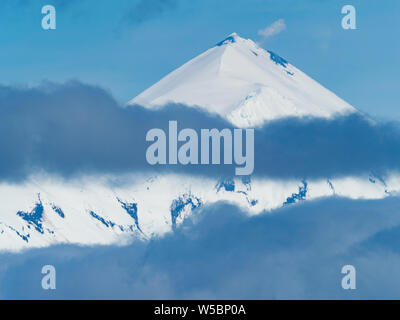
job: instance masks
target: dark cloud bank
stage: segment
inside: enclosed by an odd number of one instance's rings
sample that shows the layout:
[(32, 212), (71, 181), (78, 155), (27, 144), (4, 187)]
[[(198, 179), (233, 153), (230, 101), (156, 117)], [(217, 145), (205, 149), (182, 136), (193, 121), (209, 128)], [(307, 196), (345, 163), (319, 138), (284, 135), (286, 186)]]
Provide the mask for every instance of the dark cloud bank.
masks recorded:
[[(384, 200), (355, 201), (342, 199), (329, 199), (307, 202), (277, 210), (273, 213), (249, 218), (237, 208), (223, 203), (196, 211), (192, 219), (187, 220), (173, 233), (146, 243), (137, 242), (125, 247), (85, 247), (61, 246), (27, 251), (24, 255), (0, 254), (0, 298), (64, 298), (68, 299), (107, 298), (117, 299), (176, 298), (222, 298), (253, 299), (356, 298), (400, 298), (400, 253), (399, 249), (400, 229), (400, 198), (388, 198)], [(41, 290), (41, 267), (48, 264), (55, 265), (57, 272), (57, 289), (53, 291)], [(342, 290), (341, 285), (341, 268), (349, 263), (356, 268), (356, 290)]]
[[(210, 175), (234, 175), (234, 166), (227, 165), (151, 166), (145, 160), (146, 149), (151, 144), (145, 141), (146, 132), (152, 128), (162, 128), (168, 133), (168, 120), (178, 120), (178, 129), (192, 128), (199, 132), (200, 128), (231, 128), (230, 124), (218, 117), (203, 112), (197, 109), (178, 105), (171, 105), (153, 112), (140, 107), (120, 107), (110, 94), (101, 88), (76, 82), (70, 82), (62, 85), (49, 83), (33, 88), (0, 87), (0, 180), (19, 181), (25, 179), (29, 174), (42, 170), (68, 177), (82, 173), (114, 173), (132, 171), (158, 170)], [(373, 173), (383, 175), (389, 170), (398, 170), (400, 166), (400, 131), (398, 123), (371, 123), (359, 114), (330, 120), (318, 119), (289, 119), (271, 122), (256, 130), (255, 135), (255, 166), (254, 175), (282, 178), (301, 178), (330, 177), (350, 174)]]

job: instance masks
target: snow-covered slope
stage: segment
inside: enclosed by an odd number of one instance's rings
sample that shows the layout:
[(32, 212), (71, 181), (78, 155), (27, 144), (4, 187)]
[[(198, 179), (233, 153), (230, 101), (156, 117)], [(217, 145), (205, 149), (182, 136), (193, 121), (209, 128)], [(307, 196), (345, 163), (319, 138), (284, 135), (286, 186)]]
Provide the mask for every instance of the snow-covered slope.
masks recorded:
[(369, 199), (381, 198), (400, 192), (400, 177), (393, 176), (388, 182), (372, 176), (322, 180), (299, 181), (291, 180), (285, 181), (257, 178), (248, 179), (232, 178), (219, 181), (207, 178), (169, 174), (149, 177), (134, 175), (118, 176), (95, 176), (85, 177), (72, 181), (66, 181), (51, 177), (33, 177), (24, 184), (0, 184), (0, 193), (2, 197), (0, 204), (0, 251), (18, 251), (25, 248), (42, 247), (62, 243), (67, 244), (96, 245), (118, 244), (122, 245), (134, 240), (145, 241), (155, 236), (160, 236), (173, 230), (189, 215), (194, 214), (202, 207), (221, 201), (226, 201), (238, 206), (250, 215), (258, 214), (308, 199), (315, 199), (334, 195), (356, 199), (362, 198)]
[(130, 101), (129, 105), (138, 104), (147, 107), (161, 106), (171, 102), (201, 107), (210, 112), (216, 113), (226, 118), (238, 127), (258, 126), (265, 121), (290, 116), (312, 116), (329, 118), (337, 114), (351, 113), (357, 111), (353, 107), (322, 86), (285, 60), (276, 54), (258, 47), (252, 40), (244, 39), (234, 33), (215, 46), (191, 60), (166, 76), (158, 82)]

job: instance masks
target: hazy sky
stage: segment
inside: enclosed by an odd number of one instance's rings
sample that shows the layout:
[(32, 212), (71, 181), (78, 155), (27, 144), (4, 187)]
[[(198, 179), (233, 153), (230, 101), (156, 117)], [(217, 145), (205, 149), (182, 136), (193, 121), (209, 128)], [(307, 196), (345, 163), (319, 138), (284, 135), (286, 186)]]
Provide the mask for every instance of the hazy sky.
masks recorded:
[[(258, 41), (263, 39), (257, 32), (282, 18), (286, 28), (262, 42), (261, 46), (273, 50), (357, 108), (379, 117), (400, 119), (398, 80), (400, 47), (398, 39), (400, 6), (399, 0), (387, 0), (383, 3), (377, 0), (351, 1), (357, 11), (357, 30), (344, 30), (341, 26), (341, 8), (350, 1), (312, 0), (303, 1), (289, 0), (278, 1), (268, 0), (135, 0), (108, 1), (104, 0), (2, 0), (0, 4), (0, 85), (32, 85), (44, 80), (61, 81), (75, 79), (92, 84), (98, 84), (110, 90), (119, 103), (127, 101), (177, 67), (209, 48), (232, 32), (237, 32), (240, 36)], [(57, 30), (44, 31), (41, 27), (41, 7), (46, 4), (55, 5), (57, 12)]]

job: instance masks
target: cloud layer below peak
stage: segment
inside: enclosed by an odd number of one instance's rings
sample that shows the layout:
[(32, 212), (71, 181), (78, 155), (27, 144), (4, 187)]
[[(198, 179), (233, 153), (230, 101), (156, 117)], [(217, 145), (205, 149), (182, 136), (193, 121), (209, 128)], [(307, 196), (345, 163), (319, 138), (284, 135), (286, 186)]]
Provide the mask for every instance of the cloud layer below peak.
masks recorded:
[[(178, 120), (178, 130), (191, 127), (197, 131), (203, 128), (212, 129), (232, 128), (231, 124), (219, 117), (200, 110), (179, 105), (170, 105), (154, 111), (140, 107), (121, 107), (109, 93), (101, 88), (76, 82), (63, 84), (48, 83), (34, 88), (0, 86), (0, 181), (20, 181), (37, 172), (43, 171), (67, 177), (83, 174), (155, 171), (185, 173), (215, 176), (234, 175), (234, 165), (204, 165), (150, 166), (146, 160), (146, 150), (150, 144), (145, 138), (148, 130), (161, 127), (167, 133), (169, 120)], [(400, 126), (396, 123), (373, 123), (360, 115), (354, 114), (333, 119), (291, 118), (270, 122), (255, 130), (255, 164), (254, 175), (278, 178), (327, 178), (374, 173), (379, 176), (400, 169)]]

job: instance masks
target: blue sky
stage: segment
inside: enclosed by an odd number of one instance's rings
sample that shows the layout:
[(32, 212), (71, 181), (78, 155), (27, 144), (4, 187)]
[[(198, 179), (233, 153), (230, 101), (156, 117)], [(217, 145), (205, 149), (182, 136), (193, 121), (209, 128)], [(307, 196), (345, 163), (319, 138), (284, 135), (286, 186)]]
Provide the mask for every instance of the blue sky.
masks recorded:
[[(98, 1), (90, 0), (40, 0), (36, 1), (18, 0), (5, 0), (0, 3), (0, 71), (0, 85), (33, 85), (45, 80), (62, 82), (72, 79), (99, 85), (109, 90), (120, 104), (127, 101), (177, 67), (210, 47), (232, 32), (237, 32), (240, 36), (257, 41), (261, 40), (257, 32), (279, 19), (284, 19), (287, 27), (283, 32), (266, 40), (261, 46), (275, 51), (312, 77), (359, 109), (377, 117), (400, 119), (398, 80), (400, 45), (396, 38), (396, 33), (400, 28), (399, 18), (400, 4), (398, 0), (376, 1), (350, 1), (357, 11), (357, 30), (342, 30), (341, 25), (341, 8), (348, 1), (310, 0), (304, 1), (286, 0), (282, 1), (262, 0), (195, 0), (191, 1), (175, 0)], [(57, 30), (45, 31), (41, 28), (41, 6), (52, 3), (57, 9)]]

